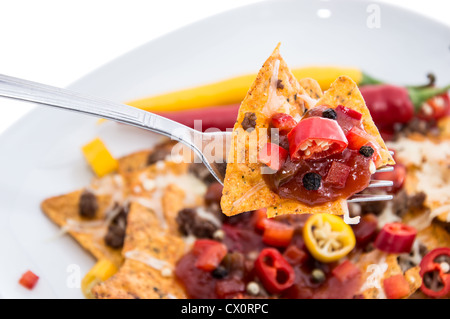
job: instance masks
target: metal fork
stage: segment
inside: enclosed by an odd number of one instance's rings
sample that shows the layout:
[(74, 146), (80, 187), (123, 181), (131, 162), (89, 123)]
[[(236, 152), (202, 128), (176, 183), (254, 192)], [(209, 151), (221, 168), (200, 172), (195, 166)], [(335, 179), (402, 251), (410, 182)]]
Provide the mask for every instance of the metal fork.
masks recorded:
[[(122, 123), (145, 129), (169, 137), (186, 145), (193, 150), (215, 178), (223, 185), (225, 175), (226, 165), (225, 157), (226, 153), (225, 145), (229, 145), (231, 132), (201, 132), (188, 127), (163, 117), (125, 104), (118, 103), (68, 90), (0, 74), (0, 96), (13, 99), (27, 101), (71, 111), (82, 113)], [(366, 194), (353, 196), (348, 202), (385, 201), (393, 198), (389, 195), (377, 195)], [(369, 188), (393, 186), (393, 181), (371, 181)], [(392, 166), (377, 170), (377, 172), (393, 170)], [(205, 152), (206, 147), (216, 150), (217, 153)], [(217, 147), (220, 143), (221, 147)]]

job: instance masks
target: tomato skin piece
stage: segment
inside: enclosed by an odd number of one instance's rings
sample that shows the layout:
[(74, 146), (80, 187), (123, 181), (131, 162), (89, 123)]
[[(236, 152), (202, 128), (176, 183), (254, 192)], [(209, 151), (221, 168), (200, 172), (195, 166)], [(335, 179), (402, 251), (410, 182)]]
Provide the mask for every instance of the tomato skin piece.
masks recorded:
[(360, 269), (353, 264), (353, 263), (348, 260), (346, 260), (340, 264), (333, 269), (332, 271), (332, 275), (337, 278), (340, 282), (344, 282), (360, 273)]
[(265, 248), (260, 253), (254, 264), (255, 273), (261, 281), (267, 291), (274, 294), (279, 293), (293, 285), (295, 281), (295, 273), (292, 267), (283, 257), (279, 251), (274, 248)]
[(227, 247), (223, 244), (219, 242), (212, 240), (205, 239), (201, 239), (196, 241), (193, 248), (193, 253), (198, 257), (194, 265), (198, 268), (207, 271), (211, 271), (217, 268), (220, 263), (227, 253)]
[(359, 121), (362, 119), (362, 115), (361, 113), (354, 110), (346, 107), (342, 105), (338, 105), (336, 108), (336, 112), (340, 112), (346, 115), (347, 116)]
[(399, 274), (387, 278), (383, 280), (383, 286), (385, 294), (388, 299), (400, 299), (405, 297), (409, 295), (410, 291), (409, 284), (407, 280), (405, 278), (403, 274)]
[(265, 244), (277, 247), (286, 247), (290, 244), (295, 230), (293, 226), (279, 222), (271, 220), (267, 220), (265, 223), (265, 228), (263, 234), (263, 241)]
[[(317, 117), (310, 117), (300, 121), (291, 131), (288, 135), (290, 156), (293, 161), (303, 159), (320, 159), (343, 151), (347, 147), (348, 142), (342, 129), (337, 122), (337, 121), (325, 118)], [(301, 148), (305, 142), (311, 142), (314, 140), (325, 141), (331, 144), (326, 152), (320, 148), (317, 150), (311, 149), (310, 155), (306, 155), (305, 151), (302, 151)]]
[(288, 156), (288, 152), (283, 148), (275, 144), (271, 143), (267, 143), (259, 152), (257, 160), (262, 163), (265, 164), (273, 170), (278, 171), (282, 167), (286, 160)]
[(278, 129), (280, 134), (286, 134), (290, 132), (297, 124), (297, 123), (293, 117), (287, 114), (283, 113), (277, 113), (273, 115), (271, 119), (271, 123), (273, 127)]
[(333, 161), (331, 166), (324, 181), (328, 183), (332, 184), (336, 187), (344, 187), (346, 183), (349, 174), (351, 170), (352, 169), (348, 166), (339, 162)]
[(374, 246), (378, 249), (388, 253), (408, 253), (410, 252), (415, 239), (417, 233), (416, 229), (410, 226), (398, 222), (391, 223), (385, 224), (375, 239)]
[(24, 273), (20, 279), (19, 282), (22, 286), (30, 290), (34, 288), (38, 281), (39, 277), (32, 272), (30, 271), (28, 271)]
[(450, 273), (446, 273), (443, 268), (442, 270), (441, 264), (435, 261), (439, 256), (450, 256), (450, 247), (439, 247), (441, 248), (436, 248), (426, 254), (423, 258), (420, 264), (420, 271), (419, 273), (422, 278), (424, 277), (426, 273), (435, 271), (439, 273), (440, 280), (444, 287), (441, 290), (437, 291), (431, 289), (426, 286), (425, 281), (422, 282), (421, 291), (428, 296), (434, 298), (442, 298), (450, 296)]

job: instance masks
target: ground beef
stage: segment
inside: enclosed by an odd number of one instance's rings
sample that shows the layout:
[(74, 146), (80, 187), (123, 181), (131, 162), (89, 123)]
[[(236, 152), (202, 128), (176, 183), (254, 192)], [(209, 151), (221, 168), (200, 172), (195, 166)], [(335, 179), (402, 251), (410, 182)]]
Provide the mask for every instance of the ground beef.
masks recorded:
[(241, 123), (243, 129), (249, 132), (253, 131), (255, 128), (256, 124), (256, 120), (257, 118), (255, 113), (251, 112), (246, 112), (243, 120)]
[(210, 205), (216, 203), (216, 204), (220, 204), (223, 188), (223, 187), (219, 182), (215, 182), (210, 185), (209, 186), (206, 193), (204, 197), (206, 205)]
[(147, 159), (147, 165), (151, 165), (156, 163), (156, 162), (165, 160), (168, 155), (170, 155), (173, 147), (176, 143), (176, 141), (169, 141), (164, 143), (156, 145), (152, 151), (149, 155)]
[(128, 212), (129, 207), (125, 207), (118, 208), (117, 206), (112, 210), (119, 209), (121, 210), (113, 219), (108, 227), (108, 231), (104, 238), (106, 245), (107, 245), (113, 248), (120, 248), (123, 246), (126, 233), (127, 218)]
[(393, 203), (393, 212), (400, 217), (404, 216), (410, 209), (419, 209), (423, 208), (423, 205), (426, 198), (426, 194), (424, 192), (420, 192), (413, 195), (408, 195), (405, 190), (401, 190), (394, 196)]
[(79, 206), (79, 212), (80, 216), (87, 218), (94, 218), (98, 209), (98, 202), (96, 196), (91, 192), (87, 190), (84, 190), (81, 195), (80, 197)]
[(417, 133), (423, 135), (427, 135), (434, 132), (436, 125), (437, 124), (433, 121), (425, 121), (416, 117), (404, 125), (398, 125), (395, 129), (394, 140), (396, 140), (404, 136), (406, 137), (414, 133)]
[(203, 181), (204, 183), (209, 184), (210, 184), (217, 181), (216, 180), (212, 174), (210, 172), (203, 163), (191, 163), (189, 167), (189, 172), (191, 173), (199, 179)]
[(187, 208), (178, 212), (176, 219), (178, 226), (179, 231), (185, 236), (193, 235), (198, 238), (212, 238), (215, 231), (219, 229), (216, 225), (211, 222), (210, 221), (200, 217), (197, 213), (196, 209)]

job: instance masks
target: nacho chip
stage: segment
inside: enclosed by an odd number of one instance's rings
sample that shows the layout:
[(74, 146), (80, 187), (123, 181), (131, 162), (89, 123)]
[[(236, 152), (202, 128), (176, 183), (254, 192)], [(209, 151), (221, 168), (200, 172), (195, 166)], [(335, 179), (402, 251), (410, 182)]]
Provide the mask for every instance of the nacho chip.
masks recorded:
[(317, 100), (323, 97), (323, 93), (319, 84), (317, 81), (311, 78), (304, 78), (299, 80), (299, 83), (301, 86), (312, 99), (316, 99)]
[[(228, 162), (221, 205), (223, 213), (229, 216), (261, 208), (267, 208), (267, 216), (272, 217), (287, 214), (316, 213), (330, 213), (342, 215), (347, 211), (346, 200), (338, 200), (321, 205), (311, 207), (295, 200), (282, 199), (266, 185), (261, 171), (265, 166), (256, 160), (257, 155), (262, 147), (267, 141), (267, 132), (272, 114), (276, 112), (286, 113), (297, 119), (301, 118), (305, 108), (312, 108), (315, 104), (320, 105), (328, 104), (332, 109), (342, 104), (361, 113), (365, 130), (376, 139), (381, 149), (381, 166), (394, 163), (378, 131), (371, 118), (362, 96), (355, 82), (344, 76), (337, 79), (323, 95), (319, 94), (319, 90), (312, 80), (306, 78), (302, 82), (310, 92), (316, 91), (321, 97), (319, 101), (312, 99), (307, 92), (295, 79), (280, 55), (277, 47), (270, 57), (264, 64), (250, 90), (241, 105), (238, 116), (232, 135), (231, 147), (228, 156)], [(256, 115), (256, 124), (252, 130), (242, 126), (248, 113)]]
[(101, 299), (144, 299), (177, 298), (186, 298), (183, 287), (174, 279), (173, 270), (177, 261), (185, 253), (185, 246), (184, 242), (179, 234), (171, 231), (164, 230), (161, 226), (160, 220), (154, 211), (137, 203), (132, 203), (130, 209), (125, 243), (123, 251), (126, 260), (118, 272), (109, 279), (93, 288), (92, 292), (95, 297)]

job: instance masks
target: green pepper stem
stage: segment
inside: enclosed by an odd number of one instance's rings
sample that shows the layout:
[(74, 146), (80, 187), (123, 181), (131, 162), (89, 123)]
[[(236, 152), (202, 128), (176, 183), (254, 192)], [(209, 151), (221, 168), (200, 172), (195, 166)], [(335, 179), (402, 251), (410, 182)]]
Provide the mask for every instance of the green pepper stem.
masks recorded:
[(428, 100), (436, 96), (443, 94), (448, 91), (450, 90), (450, 85), (440, 88), (431, 87), (419, 88), (411, 87), (407, 88), (412, 103), (413, 103), (416, 112), (420, 110), (423, 104)]
[(364, 72), (362, 72), (362, 76), (361, 80), (359, 84), (359, 86), (369, 85), (384, 84), (386, 83), (384, 82), (379, 80), (371, 76)]

